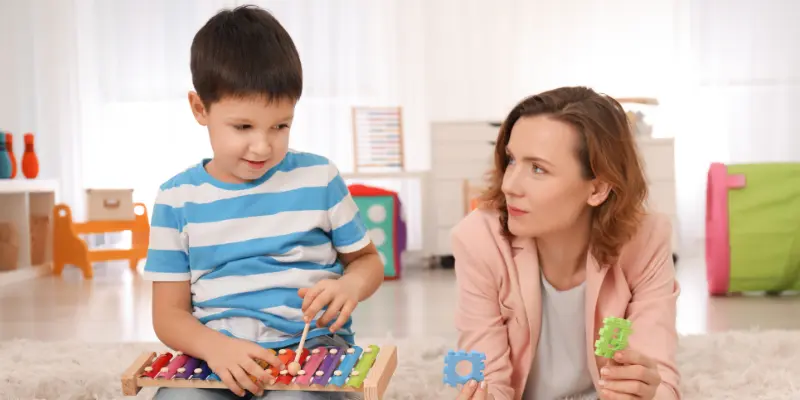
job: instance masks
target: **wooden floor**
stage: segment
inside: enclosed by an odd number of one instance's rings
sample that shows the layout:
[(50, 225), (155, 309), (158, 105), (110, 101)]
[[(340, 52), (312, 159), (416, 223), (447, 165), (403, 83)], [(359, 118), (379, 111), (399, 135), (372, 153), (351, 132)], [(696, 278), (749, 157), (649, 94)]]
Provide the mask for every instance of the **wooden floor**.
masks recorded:
[[(97, 265), (94, 281), (83, 281), (77, 269), (68, 268), (62, 277), (49, 276), (0, 287), (0, 340), (19, 338), (46, 340), (74, 339), (91, 342), (128, 342), (157, 341), (152, 329), (151, 319), (150, 284), (128, 270), (124, 263)], [(359, 306), (354, 316), (354, 328), (361, 337), (383, 337), (390, 334), (395, 337), (454, 336), (453, 319), (455, 280), (452, 270), (437, 270), (409, 269), (402, 280), (385, 283), (375, 296)], [(800, 296), (790, 296), (774, 298), (755, 296), (723, 298), (709, 298), (705, 291), (705, 272), (701, 257), (681, 259), (678, 266), (679, 279), (683, 287), (678, 310), (678, 328), (681, 333), (692, 334), (758, 327), (765, 329), (800, 329)]]

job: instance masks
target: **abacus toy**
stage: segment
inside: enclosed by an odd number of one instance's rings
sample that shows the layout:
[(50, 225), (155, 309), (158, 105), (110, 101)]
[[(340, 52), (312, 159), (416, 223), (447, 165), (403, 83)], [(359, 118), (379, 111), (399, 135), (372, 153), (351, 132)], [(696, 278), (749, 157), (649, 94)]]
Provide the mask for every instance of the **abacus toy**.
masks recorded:
[(623, 350), (628, 347), (628, 338), (632, 331), (631, 326), (633, 321), (617, 317), (606, 317), (604, 320), (604, 325), (599, 331), (599, 338), (595, 343), (595, 355), (607, 358), (613, 358), (616, 352)]
[[(279, 371), (260, 360), (259, 364), (277, 378), (275, 384), (263, 386), (266, 391), (305, 391), (350, 392), (363, 393), (365, 400), (381, 400), (397, 365), (397, 352), (395, 346), (383, 346), (369, 345), (365, 349), (355, 345), (351, 348), (329, 347), (321, 346), (310, 350), (301, 348), (299, 359), (293, 349), (283, 349), (278, 352), (278, 356), (282, 363), (287, 366), (296, 358), (301, 365), (301, 369), (295, 377), (286, 370)], [(172, 352), (146, 352), (135, 360), (122, 376), (122, 391), (124, 396), (135, 396), (143, 387), (202, 388), (228, 390), (227, 386), (212, 373), (205, 361), (177, 352), (173, 356)]]

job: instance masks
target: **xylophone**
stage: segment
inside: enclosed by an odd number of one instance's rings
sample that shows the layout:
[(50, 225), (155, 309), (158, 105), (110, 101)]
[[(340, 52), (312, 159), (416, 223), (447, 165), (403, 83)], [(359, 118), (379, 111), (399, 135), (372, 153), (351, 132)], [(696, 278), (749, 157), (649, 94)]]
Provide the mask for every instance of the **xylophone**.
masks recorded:
[[(264, 386), (265, 390), (280, 391), (292, 390), (297, 391), (354, 392), (363, 393), (365, 400), (380, 400), (384, 394), (397, 365), (397, 351), (395, 346), (382, 346), (371, 345), (364, 348), (354, 346), (350, 348), (328, 347), (318, 347), (311, 350), (307, 348), (303, 349), (299, 358), (301, 369), (297, 376), (292, 376), (287, 369), (280, 371), (262, 361), (258, 363), (278, 378), (273, 385)], [(141, 355), (125, 372), (122, 377), (122, 391), (124, 396), (135, 396), (143, 387), (159, 387), (229, 389), (212, 373), (205, 361), (180, 353), (165, 352), (161, 353), (149, 352)], [(291, 349), (283, 349), (278, 352), (278, 357), (285, 366), (296, 358), (296, 352)]]

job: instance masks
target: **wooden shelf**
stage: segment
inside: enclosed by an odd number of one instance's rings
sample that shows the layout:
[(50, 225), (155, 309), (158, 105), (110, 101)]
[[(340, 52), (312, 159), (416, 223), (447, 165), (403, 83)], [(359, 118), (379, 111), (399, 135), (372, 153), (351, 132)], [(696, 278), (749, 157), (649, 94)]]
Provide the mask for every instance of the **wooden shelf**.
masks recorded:
[(10, 179), (12, 180), (5, 179), (0, 181), (0, 194), (39, 193), (43, 192), (48, 193), (56, 193), (58, 190), (58, 182), (54, 180), (44, 180)]
[[(10, 223), (15, 229), (18, 239), (19, 248), (16, 269), (5, 271), (0, 271), (0, 285), (12, 280), (16, 281), (27, 276), (33, 277), (39, 274), (44, 267), (49, 267), (52, 263), (52, 214), (57, 198), (59, 183), (54, 180), (40, 180), (15, 179), (11, 180), (0, 180), (0, 223)], [(44, 249), (44, 255), (41, 260), (32, 260), (32, 240), (31, 236), (32, 228), (31, 224), (34, 217), (42, 217), (47, 218), (48, 224)], [(35, 266), (33, 261), (37, 261)]]

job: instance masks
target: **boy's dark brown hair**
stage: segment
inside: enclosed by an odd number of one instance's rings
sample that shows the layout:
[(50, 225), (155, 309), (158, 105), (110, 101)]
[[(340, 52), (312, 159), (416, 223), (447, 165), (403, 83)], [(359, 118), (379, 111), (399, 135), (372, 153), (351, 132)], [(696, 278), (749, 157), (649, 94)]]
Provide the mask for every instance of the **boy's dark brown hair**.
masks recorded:
[(191, 46), (191, 59), (190, 64), (193, 82), (195, 89), (206, 108), (225, 97), (237, 97), (262, 96), (268, 101), (288, 99), (295, 101), (299, 99), (302, 93), (303, 83), (301, 62), (293, 41), (288, 33), (271, 13), (255, 6), (242, 6), (234, 9), (221, 11), (207, 21), (205, 25), (196, 33)]
[(494, 168), (490, 174), (488, 190), (482, 196), (482, 206), (498, 211), (504, 235), (510, 238), (506, 200), (501, 188), (504, 175), (509, 160), (506, 150), (513, 126), (520, 118), (543, 115), (568, 124), (576, 129), (580, 137), (579, 145), (574, 154), (582, 166), (584, 179), (600, 179), (612, 186), (607, 200), (594, 210), (591, 235), (593, 254), (601, 264), (615, 263), (621, 247), (635, 234), (644, 211), (644, 202), (648, 194), (647, 185), (635, 141), (622, 106), (614, 99), (584, 87), (563, 87), (525, 98), (511, 110), (500, 129), (494, 155)]

